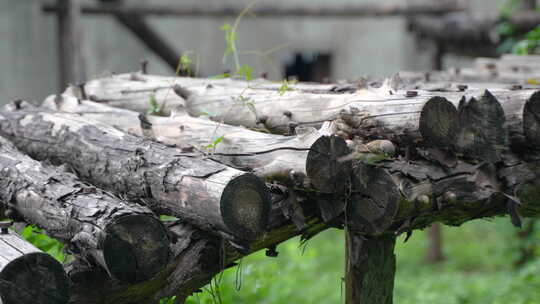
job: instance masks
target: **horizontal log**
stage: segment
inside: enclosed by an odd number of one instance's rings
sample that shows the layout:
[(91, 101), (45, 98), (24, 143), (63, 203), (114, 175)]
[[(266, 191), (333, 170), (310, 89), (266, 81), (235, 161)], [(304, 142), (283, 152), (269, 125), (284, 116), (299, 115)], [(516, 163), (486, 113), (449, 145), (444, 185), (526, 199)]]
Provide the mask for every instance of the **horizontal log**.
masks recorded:
[(68, 303), (70, 296), (70, 282), (61, 264), (51, 256), (41, 251), (14, 233), (7, 230), (7, 228), (3, 228), (0, 234), (0, 303), (9, 304), (27, 304), (40, 303), (63, 304)]
[(22, 150), (37, 159), (47, 159), (55, 163), (66, 163), (76, 171), (78, 176), (99, 186), (124, 195), (129, 199), (138, 200), (149, 205), (156, 213), (175, 215), (204, 230), (211, 231), (238, 240), (247, 240), (259, 238), (266, 230), (270, 201), (265, 184), (255, 175), (227, 167), (209, 159), (202, 159), (201, 155), (188, 152), (128, 134), (110, 126), (84, 119), (76, 114), (64, 113), (29, 112), (16, 111), (3, 111), (0, 115), (0, 133), (9, 138)]
[(148, 279), (164, 268), (170, 259), (169, 243), (166, 230), (161, 223), (148, 208), (129, 204), (105, 192), (82, 182), (72, 174), (64, 172), (61, 169), (46, 167), (19, 152), (10, 142), (0, 136), (0, 201), (6, 202), (7, 212), (13, 219), (22, 220), (45, 229), (50, 236), (66, 243), (70, 252), (92, 264), (98, 264), (105, 268), (114, 278), (129, 282), (136, 282)]
[[(516, 159), (508, 158), (497, 167), (488, 163), (483, 163), (475, 165), (460, 161), (453, 169), (444, 169), (427, 161), (383, 161), (370, 170), (379, 171), (369, 183), (379, 183), (387, 189), (387, 193), (373, 192), (364, 198), (376, 201), (382, 206), (398, 202), (398, 210), (387, 233), (400, 233), (425, 228), (435, 222), (440, 222), (447, 225), (458, 226), (467, 221), (479, 218), (506, 215), (516, 216), (537, 217), (540, 209), (537, 202), (538, 188), (533, 188), (538, 178), (537, 162), (522, 162)], [(514, 206), (515, 210), (513, 215), (510, 206)]]
[[(169, 228), (174, 242), (172, 246), (175, 257), (169, 267), (149, 281), (131, 285), (108, 281), (101, 273), (87, 269), (82, 265), (72, 265), (70, 274), (74, 284), (73, 291), (74, 295), (73, 299), (80, 304), (92, 303), (117, 304), (140, 303), (153, 303), (164, 297), (176, 296), (179, 302), (196, 292), (209, 283), (212, 278), (224, 269), (235, 266), (234, 262), (248, 254), (267, 248), (275, 248), (279, 243), (301, 234), (303, 239), (307, 239), (328, 228), (317, 215), (318, 211), (316, 202), (307, 193), (286, 190), (287, 194), (278, 191), (272, 193), (274, 202), (269, 223), (269, 231), (264, 238), (252, 242), (249, 247), (250, 251), (241, 253), (221, 241), (214, 236), (200, 231), (180, 221), (171, 224)], [(292, 198), (295, 202), (305, 218), (305, 228), (299, 229), (286, 214)], [(278, 254), (270, 249), (268, 255)]]
[[(285, 18), (283, 17), (351, 17), (374, 16), (410, 15), (421, 14), (442, 14), (452, 11), (456, 11), (463, 10), (463, 7), (459, 6), (457, 1), (449, 0), (438, 2), (435, 6), (432, 2), (429, 5), (417, 3), (411, 4), (370, 4), (342, 6), (300, 7), (296, 7), (284, 8), (275, 6), (257, 7), (249, 12), (259, 17)], [(235, 17), (242, 13), (242, 7), (185, 7), (163, 6), (143, 6), (139, 5), (135, 6), (110, 4), (111, 5), (86, 5), (82, 7), (82, 12), (86, 14), (113, 14), (122, 13), (142, 15), (198, 17)], [(45, 5), (42, 11), (49, 12), (55, 12), (60, 11), (58, 7), (51, 5)]]
[(163, 115), (168, 115), (172, 112), (183, 109), (184, 105), (183, 99), (174, 94), (175, 81), (173, 77), (157, 81), (150, 81), (143, 75), (136, 73), (130, 74), (123, 74), (119, 76), (111, 75), (111, 76), (89, 81), (78, 86), (71, 86), (66, 89), (65, 94), (75, 96), (81, 99), (86, 99), (116, 107), (124, 108), (142, 113), (152, 112)]
[[(425, 161), (387, 160), (377, 164), (377, 166), (357, 164), (365, 173), (358, 177), (368, 185), (372, 185), (373, 191), (364, 193), (360, 199), (354, 190), (351, 197), (333, 197), (332, 201), (346, 200), (348, 205), (369, 203), (382, 209), (398, 208), (393, 213), (379, 212), (387, 215), (385, 222), (390, 218), (391, 223), (383, 230), (362, 229), (360, 220), (350, 232), (356, 235), (356, 241), (369, 241), (381, 237), (389, 240), (401, 233), (425, 228), (435, 222), (441, 222), (451, 225), (459, 225), (472, 219), (504, 215), (508, 213), (507, 194), (517, 189), (522, 205), (517, 207), (520, 216), (538, 216), (540, 212), (538, 196), (538, 188), (534, 183), (538, 176), (531, 163), (516, 164), (508, 161), (499, 172), (493, 165), (475, 165), (462, 162), (454, 169), (447, 171), (432, 163)], [(247, 253), (226, 249), (226, 259), (220, 256), (222, 246), (219, 240), (191, 230), (184, 224), (172, 230), (177, 240), (175, 246), (177, 254), (176, 258), (171, 266), (151, 281), (129, 286), (124, 285), (112, 287), (105, 283), (99, 285), (100, 294), (97, 299), (104, 299), (102, 303), (128, 303), (175, 295), (183, 299), (205, 284), (222, 269), (234, 265), (233, 262)], [(268, 236), (251, 243), (250, 249), (254, 251), (273, 246), (295, 235), (304, 233), (309, 236), (327, 228), (315, 206), (325, 199), (322, 195), (299, 192), (289, 189), (286, 200), (274, 196), (273, 201), (295, 201), (304, 213), (306, 226), (301, 231), (285, 216), (287, 208), (274, 204)], [(89, 294), (80, 290), (94, 290), (99, 279), (76, 281), (74, 292), (83, 298)], [(377, 209), (373, 209), (370, 214), (363, 212), (355, 213), (348, 210), (346, 217), (348, 221), (359, 216), (366, 223), (380, 223), (369, 219), (382, 219), (377, 214)], [(383, 275), (384, 273), (371, 268), (374, 275)], [(528, 171), (515, 169), (520, 166), (528, 167)], [(145, 290), (149, 293), (136, 293), (132, 290)], [(391, 255), (385, 255), (386, 261), (392, 262)], [(369, 281), (361, 280), (357, 284), (369, 284)], [(351, 274), (361, 279), (356, 270)], [(362, 260), (362, 256), (358, 256), (353, 262)], [(370, 246), (362, 242), (354, 244)], [(79, 303), (93, 303), (87, 300)], [(393, 242), (383, 242), (389, 246)], [(503, 170), (519, 170), (506, 172)]]
[(171, 144), (183, 148), (195, 147), (208, 154), (209, 158), (214, 159), (229, 166), (245, 170), (250, 170), (268, 182), (277, 181), (291, 185), (295, 183), (313, 185), (317, 190), (325, 192), (339, 192), (347, 184), (347, 162), (337, 162), (338, 158), (348, 154), (348, 149), (344, 140), (338, 137), (327, 138), (334, 133), (331, 123), (319, 130), (298, 128), (296, 136), (283, 136), (252, 131), (242, 127), (238, 127), (217, 123), (207, 119), (196, 118), (178, 113), (165, 117), (148, 115), (141, 119), (137, 112), (116, 108), (64, 95), (61, 96), (51, 96), (43, 102), (42, 108), (62, 112), (75, 113), (82, 117), (101, 122), (140, 136), (147, 136), (167, 144)]
[[(290, 124), (303, 125), (320, 125), (323, 121), (334, 120), (348, 138), (358, 137), (362, 140), (389, 139), (403, 147), (420, 138), (422, 115), (431, 110), (439, 111), (434, 107), (424, 108), (430, 100), (448, 100), (446, 114), (435, 113), (435, 119), (429, 120), (428, 125), (424, 125), (425, 134), (431, 139), (427, 133), (433, 128), (439, 129), (444, 126), (434, 126), (442, 115), (451, 115), (452, 107), (457, 109), (464, 95), (482, 96), (485, 92), (478, 90), (470, 90), (451, 92), (416, 91), (415, 96), (408, 96), (407, 90), (395, 90), (388, 86), (377, 88), (364, 88), (352, 94), (318, 93), (299, 92), (293, 91), (282, 94), (278, 92), (248, 88), (243, 90), (216, 85), (211, 87), (182, 88), (181, 93), (186, 99), (186, 109), (192, 115), (197, 116), (203, 114), (203, 109), (212, 108), (215, 114), (211, 119), (235, 125), (241, 125), (254, 128), (263, 126), (273, 132), (284, 133)], [(532, 95), (535, 90), (520, 90), (498, 89), (491, 91), (503, 109), (506, 126), (510, 132), (512, 142), (523, 144), (523, 120), (525, 104)], [(235, 96), (240, 96), (249, 102), (249, 106), (233, 101)], [(455, 125), (457, 117), (447, 117)], [(454, 133), (449, 128), (447, 132)]]

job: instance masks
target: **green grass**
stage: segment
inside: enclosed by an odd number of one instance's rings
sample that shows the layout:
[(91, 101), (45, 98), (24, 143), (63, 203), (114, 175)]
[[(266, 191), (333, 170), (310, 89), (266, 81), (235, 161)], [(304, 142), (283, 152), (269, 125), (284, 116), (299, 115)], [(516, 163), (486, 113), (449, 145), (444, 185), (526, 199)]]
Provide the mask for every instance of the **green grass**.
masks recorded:
[[(516, 237), (516, 229), (512, 227), (507, 218), (500, 218), (489, 222), (484, 220), (470, 222), (459, 228), (447, 227), (443, 228), (445, 262), (435, 265), (425, 264), (424, 259), (427, 244), (425, 233), (417, 230), (406, 244), (402, 242), (404, 238), (400, 237), (396, 246), (397, 270), (394, 294), (394, 303), (399, 304), (452, 304), (483, 303), (502, 304), (506, 303), (519, 304), (540, 303), (540, 259), (531, 262), (520, 269), (515, 269), (512, 263), (518, 259), (520, 242)], [(264, 252), (259, 252), (242, 260), (241, 266), (228, 270), (214, 282), (219, 288), (206, 287), (204, 292), (188, 299), (188, 304), (203, 303), (238, 304), (247, 303), (269, 304), (286, 303), (305, 304), (318, 303), (343, 303), (342, 279), (344, 264), (344, 240), (342, 231), (330, 230), (322, 233), (307, 243), (307, 247), (299, 247), (299, 242), (297, 238), (278, 246), (279, 256), (276, 258), (266, 257)], [(62, 245), (42, 234), (41, 230), (29, 226), (22, 232), (23, 236), (43, 250), (51, 254), (61, 261), (65, 259), (62, 250)], [(535, 242), (540, 236), (538, 232), (529, 241)], [(173, 299), (161, 301), (167, 304), (175, 304)]]
[[(540, 269), (540, 260), (530, 263), (521, 269), (515, 271), (513, 264), (518, 255), (518, 241), (515, 236), (516, 230), (505, 217), (491, 221), (476, 221), (468, 223), (460, 228), (444, 227), (444, 253), (448, 260), (436, 266), (424, 264), (424, 257), (426, 249), (425, 232), (417, 231), (406, 244), (401, 236), (396, 248), (398, 266), (394, 294), (394, 303), (399, 304), (446, 303), (450, 304), (479, 303), (540, 303), (540, 278), (536, 275)], [(323, 233), (311, 240), (304, 251), (298, 247), (298, 239), (291, 240), (278, 247), (279, 254), (278, 258), (267, 258), (262, 251), (243, 259), (241, 272), (236, 268), (227, 270), (219, 281), (219, 297), (207, 289), (204, 293), (191, 297), (187, 303), (232, 303), (236, 304), (249, 303), (307, 303), (342, 303), (342, 283), (344, 256), (343, 251), (344, 245), (343, 232), (332, 230)], [(234, 287), (240, 283), (242, 288), (238, 291)]]

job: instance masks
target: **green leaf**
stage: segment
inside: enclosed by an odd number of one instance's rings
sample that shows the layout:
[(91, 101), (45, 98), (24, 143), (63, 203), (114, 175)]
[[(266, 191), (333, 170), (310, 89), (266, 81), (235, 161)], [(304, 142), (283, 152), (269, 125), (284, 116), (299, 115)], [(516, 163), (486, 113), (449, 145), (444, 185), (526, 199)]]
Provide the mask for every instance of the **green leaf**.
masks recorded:
[(237, 75), (241, 76), (244, 80), (248, 81), (252, 80), (252, 75), (253, 71), (252, 67), (246, 64), (245, 64), (241, 66), (241, 68), (237, 71)]
[(173, 216), (165, 215), (160, 215), (160, 220), (164, 222), (173, 221), (179, 220), (178, 219), (178, 218)]
[(224, 137), (224, 135), (223, 135), (219, 137), (214, 140), (212, 144), (207, 145), (205, 148), (210, 149), (210, 148), (214, 148), (220, 143), (221, 143)]
[(204, 108), (202, 108), (201, 111), (201, 115), (205, 116), (212, 117), (216, 116), (217, 114), (208, 110)]
[(148, 114), (157, 114), (160, 112), (159, 105), (156, 99), (154, 94), (151, 94), (149, 97), (149, 107), (147, 111)]
[(224, 74), (215, 75), (208, 78), (215, 79), (220, 79), (229, 78), (231, 76), (230, 73), (222, 73)]
[(231, 25), (228, 23), (223, 24), (220, 28), (220, 30), (225, 31), (227, 31), (231, 30)]

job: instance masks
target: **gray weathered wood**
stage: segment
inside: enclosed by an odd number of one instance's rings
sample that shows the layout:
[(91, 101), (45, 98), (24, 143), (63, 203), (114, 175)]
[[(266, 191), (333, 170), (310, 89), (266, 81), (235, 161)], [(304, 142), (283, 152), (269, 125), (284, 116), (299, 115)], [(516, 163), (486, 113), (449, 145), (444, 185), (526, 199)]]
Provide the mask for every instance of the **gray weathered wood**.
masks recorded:
[(39, 303), (62, 304), (67, 304), (70, 296), (70, 282), (61, 264), (51, 256), (41, 251), (14, 233), (6, 230), (0, 233), (0, 303), (9, 304), (30, 304)]
[[(167, 117), (146, 115), (144, 119), (148, 125), (148, 136), (167, 144), (172, 144), (182, 148), (188, 148), (192, 146), (208, 154), (208, 157), (233, 167), (252, 171), (269, 182), (278, 181), (290, 184), (297, 183), (309, 185), (311, 183), (318, 191), (333, 192), (342, 190), (346, 183), (347, 163), (336, 160), (349, 152), (344, 140), (338, 137), (324, 138), (334, 134), (333, 125), (329, 123), (319, 130), (311, 128), (298, 128), (295, 136), (284, 136), (257, 132), (240, 127), (217, 123), (208, 119), (196, 118), (180, 113), (174, 113)], [(43, 108), (63, 112), (76, 113), (80, 116), (111, 125), (125, 131), (141, 136), (146, 135), (137, 112), (111, 107), (93, 102), (74, 98), (66, 95), (48, 97), (42, 105)]]
[(0, 116), (0, 133), (10, 138), (21, 150), (38, 159), (47, 159), (55, 163), (67, 163), (82, 178), (104, 188), (120, 193), (131, 199), (141, 201), (160, 214), (166, 213), (177, 216), (205, 230), (223, 234), (230, 238), (241, 240), (257, 239), (266, 231), (270, 203), (266, 185), (255, 175), (227, 167), (209, 159), (201, 159), (201, 155), (188, 152), (128, 134), (110, 126), (85, 119), (76, 114), (68, 113), (27, 112), (16, 110), (12, 112), (4, 111)]
[(5, 203), (11, 218), (33, 224), (45, 229), (50, 236), (65, 242), (72, 253), (92, 264), (98, 264), (104, 267), (114, 278), (129, 282), (147, 280), (165, 267), (169, 260), (170, 254), (167, 233), (160, 221), (145, 207), (129, 204), (111, 195), (81, 181), (72, 174), (64, 172), (60, 169), (42, 166), (40, 163), (21, 153), (7, 140), (0, 136), (0, 200)]
[[(175, 78), (171, 77), (167, 78), (163, 77), (155, 81), (149, 80), (148, 76), (137, 73), (131, 74), (113, 75), (88, 81), (82, 86), (71, 86), (66, 90), (64, 94), (71, 95), (81, 99), (88, 99), (92, 101), (108, 105), (127, 109), (141, 113), (145, 113), (152, 109), (152, 104), (154, 100), (158, 107), (159, 114), (168, 115), (175, 111), (182, 110), (184, 106), (184, 100), (174, 93), (175, 82)], [(86, 96), (83, 96), (81, 88), (83, 89)]]

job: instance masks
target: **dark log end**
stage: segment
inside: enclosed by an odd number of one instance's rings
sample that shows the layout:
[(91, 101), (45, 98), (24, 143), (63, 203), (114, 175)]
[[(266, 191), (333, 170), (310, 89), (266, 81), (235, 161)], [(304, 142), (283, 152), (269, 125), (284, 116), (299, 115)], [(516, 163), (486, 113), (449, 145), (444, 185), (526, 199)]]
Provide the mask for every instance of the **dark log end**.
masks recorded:
[(306, 173), (312, 185), (318, 190), (322, 192), (331, 193), (343, 191), (349, 183), (349, 178), (350, 162), (341, 162), (340, 158), (350, 153), (346, 143), (341, 137), (335, 136), (322, 136), (312, 145), (308, 154), (306, 162)]
[(523, 123), (524, 133), (526, 138), (530, 145), (536, 148), (540, 148), (540, 91), (538, 91), (533, 94), (526, 103), (524, 108), (523, 117)]
[(268, 224), (271, 206), (271, 201), (270, 194), (264, 182), (253, 174), (243, 174), (236, 177), (229, 182), (223, 191), (221, 199), (221, 212), (225, 225), (231, 229), (237, 237), (247, 240), (253, 240), (265, 233)]
[(347, 224), (350, 230), (356, 233), (375, 235), (383, 232), (390, 227), (397, 213), (400, 197), (400, 193), (398, 187), (388, 172), (384, 169), (375, 166), (358, 163), (353, 167), (352, 182), (352, 186), (353, 194), (347, 206), (346, 215)]
[(70, 282), (61, 264), (48, 254), (38, 252), (34, 252), (20, 257), (14, 260), (5, 267), (0, 274), (0, 293), (3, 304), (33, 304), (38, 303), (65, 304), (69, 301), (70, 293)]
[(433, 97), (425, 104), (421, 112), (419, 126), (420, 132), (428, 145), (435, 147), (448, 147), (454, 144), (458, 128), (458, 114), (457, 110), (453, 104), (443, 97)]
[(503, 108), (496, 98), (487, 89), (484, 94), (480, 98), (470, 97), (461, 101), (458, 109), (460, 129), (456, 141), (456, 146), (459, 151), (472, 158), (478, 158), (490, 162), (496, 162), (500, 160), (501, 152), (507, 149), (508, 145), (508, 134), (505, 123), (505, 114)]
[(106, 231), (106, 235), (103, 244), (104, 259), (108, 269), (113, 276), (122, 281), (133, 283), (148, 280), (161, 270), (165, 268), (170, 259), (171, 255), (167, 231), (160, 221), (152, 217), (144, 215), (127, 215), (119, 218), (107, 226)]

